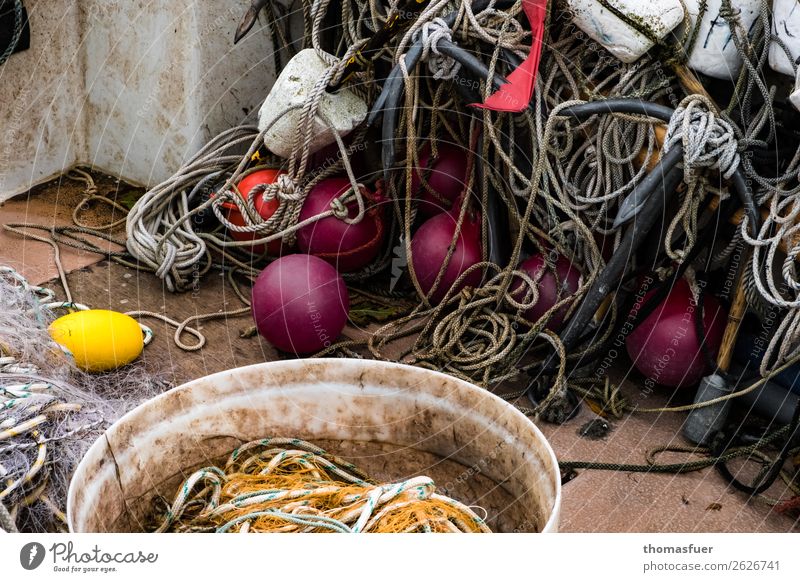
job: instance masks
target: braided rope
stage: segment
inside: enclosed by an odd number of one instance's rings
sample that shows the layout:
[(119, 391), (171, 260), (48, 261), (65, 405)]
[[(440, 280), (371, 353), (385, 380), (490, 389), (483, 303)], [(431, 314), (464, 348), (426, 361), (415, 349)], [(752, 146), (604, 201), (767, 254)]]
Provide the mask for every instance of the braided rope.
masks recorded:
[(14, 0), (14, 26), (13, 31), (9, 45), (6, 48), (0, 55), (0, 66), (2, 66), (16, 49), (24, 29), (23, 16), (23, 5), (21, 0)]

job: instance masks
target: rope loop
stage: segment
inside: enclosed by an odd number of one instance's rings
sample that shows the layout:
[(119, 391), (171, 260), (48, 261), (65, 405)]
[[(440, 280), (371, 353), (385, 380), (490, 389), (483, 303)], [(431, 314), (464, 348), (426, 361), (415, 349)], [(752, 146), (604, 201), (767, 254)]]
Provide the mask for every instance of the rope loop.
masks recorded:
[(439, 51), (438, 43), (442, 40), (452, 43), (452, 31), (443, 18), (437, 17), (425, 23), (417, 34), (423, 45), (422, 59), (426, 61), (435, 80), (451, 80), (457, 75), (461, 68), (461, 64), (451, 57), (443, 54)]
[(698, 169), (719, 169), (724, 179), (730, 179), (740, 164), (739, 144), (733, 123), (715, 113), (715, 107), (706, 96), (694, 94), (685, 98), (676, 110), (668, 126), (663, 150), (665, 154), (678, 143), (684, 147), (684, 165), (687, 183), (698, 179)]

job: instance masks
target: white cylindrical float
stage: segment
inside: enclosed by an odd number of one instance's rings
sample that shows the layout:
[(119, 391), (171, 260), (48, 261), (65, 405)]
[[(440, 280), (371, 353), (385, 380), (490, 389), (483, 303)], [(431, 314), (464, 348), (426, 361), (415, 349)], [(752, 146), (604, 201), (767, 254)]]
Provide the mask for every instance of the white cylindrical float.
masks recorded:
[(794, 90), (790, 97), (790, 101), (795, 108), (800, 112), (800, 69), (798, 69)]
[[(728, 22), (721, 15), (722, 0), (707, 0), (707, 7), (701, 21), (699, 30), (687, 65), (692, 69), (714, 78), (731, 80), (737, 77), (743, 65), (743, 61), (734, 43)], [(739, 16), (740, 25), (749, 33), (757, 20), (762, 0), (733, 0), (732, 6)], [(685, 0), (691, 28), (693, 30), (700, 16), (700, 0)]]
[(795, 76), (794, 64), (800, 55), (800, 0), (774, 0), (773, 9), (773, 33), (780, 38), (787, 47), (791, 54), (791, 59), (776, 41), (771, 44), (769, 56), (769, 63), (772, 69), (786, 75)]
[(568, 0), (574, 23), (590, 37), (604, 47), (622, 62), (629, 63), (634, 62), (652, 48), (655, 43), (654, 39), (662, 39), (683, 21), (684, 11), (680, 0)]

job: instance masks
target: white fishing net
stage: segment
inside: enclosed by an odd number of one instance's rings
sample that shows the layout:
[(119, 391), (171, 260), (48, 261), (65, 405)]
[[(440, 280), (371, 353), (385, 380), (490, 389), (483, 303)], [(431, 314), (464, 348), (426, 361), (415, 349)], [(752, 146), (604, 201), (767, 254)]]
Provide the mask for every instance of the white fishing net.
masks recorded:
[(32, 532), (66, 530), (65, 513), (67, 491), (71, 475), (85, 452), (108, 425), (142, 401), (166, 389), (166, 383), (159, 375), (148, 372), (143, 363), (135, 363), (106, 374), (88, 374), (78, 369), (69, 356), (50, 337), (46, 326), (64, 312), (51, 290), (31, 285), (12, 269), (0, 266), (0, 502), (6, 510), (0, 528)]

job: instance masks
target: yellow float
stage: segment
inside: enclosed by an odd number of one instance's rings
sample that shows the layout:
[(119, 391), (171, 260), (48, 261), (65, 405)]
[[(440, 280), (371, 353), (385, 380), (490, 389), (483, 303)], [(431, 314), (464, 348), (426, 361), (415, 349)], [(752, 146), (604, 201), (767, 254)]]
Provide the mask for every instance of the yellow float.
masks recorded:
[(133, 361), (142, 353), (145, 343), (144, 330), (135, 319), (125, 314), (109, 310), (97, 310), (76, 311), (52, 321), (48, 329), (53, 340), (71, 353), (77, 366), (88, 372), (102, 372), (123, 366)]

